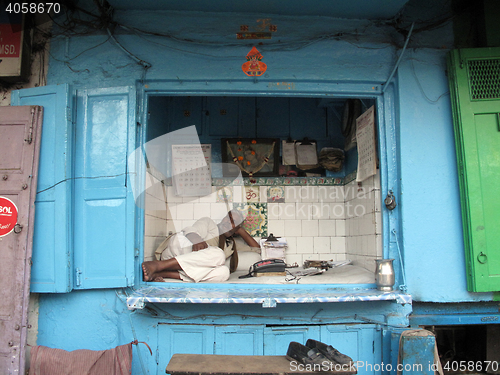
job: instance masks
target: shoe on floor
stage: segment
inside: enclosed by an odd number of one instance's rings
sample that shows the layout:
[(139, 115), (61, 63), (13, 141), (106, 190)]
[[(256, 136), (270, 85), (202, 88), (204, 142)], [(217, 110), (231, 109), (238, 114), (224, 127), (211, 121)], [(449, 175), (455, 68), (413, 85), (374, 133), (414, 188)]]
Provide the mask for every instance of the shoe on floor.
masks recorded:
[(335, 363), (344, 364), (350, 364), (353, 359), (346, 355), (341, 353), (336, 349), (329, 345), (323, 343), (319, 341), (311, 339), (308, 339), (306, 343), (306, 347), (317, 350), (324, 356), (329, 360)]
[(322, 354), (319, 350), (314, 348), (310, 348), (301, 344), (297, 342), (290, 342), (287, 353), (287, 357), (291, 360), (295, 360), (303, 364), (316, 364), (321, 365), (325, 363), (330, 363), (327, 357)]

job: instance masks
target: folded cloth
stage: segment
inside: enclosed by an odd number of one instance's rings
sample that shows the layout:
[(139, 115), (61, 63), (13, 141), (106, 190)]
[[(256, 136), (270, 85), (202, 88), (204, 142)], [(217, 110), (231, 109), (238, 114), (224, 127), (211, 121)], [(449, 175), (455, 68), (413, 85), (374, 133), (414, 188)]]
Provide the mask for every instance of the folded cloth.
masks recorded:
[(35, 346), (31, 349), (31, 353), (29, 375), (127, 375), (131, 375), (132, 353), (132, 343), (130, 343), (107, 350), (98, 351), (82, 349), (69, 352), (61, 349), (56, 349), (43, 346)]

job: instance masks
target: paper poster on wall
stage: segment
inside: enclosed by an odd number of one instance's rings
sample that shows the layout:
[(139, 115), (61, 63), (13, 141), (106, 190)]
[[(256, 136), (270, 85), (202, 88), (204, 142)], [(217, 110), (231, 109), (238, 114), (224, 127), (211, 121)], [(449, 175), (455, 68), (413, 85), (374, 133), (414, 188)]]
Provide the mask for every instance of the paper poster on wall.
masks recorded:
[(242, 65), (242, 69), (244, 73), (248, 76), (260, 76), (264, 74), (267, 69), (267, 65), (261, 61), (263, 58), (262, 54), (254, 47), (253, 47), (246, 57), (247, 61)]
[(180, 196), (203, 196), (212, 194), (211, 169), (211, 144), (202, 144), (200, 145), (172, 145), (172, 163), (174, 194)]
[(375, 108), (373, 106), (356, 119), (356, 134), (358, 153), (358, 165), (356, 182), (362, 182), (367, 178), (376, 174), (377, 161), (375, 129)]
[(296, 165), (295, 145), (295, 141), (289, 141), (283, 140), (282, 143), (282, 164), (285, 165)]

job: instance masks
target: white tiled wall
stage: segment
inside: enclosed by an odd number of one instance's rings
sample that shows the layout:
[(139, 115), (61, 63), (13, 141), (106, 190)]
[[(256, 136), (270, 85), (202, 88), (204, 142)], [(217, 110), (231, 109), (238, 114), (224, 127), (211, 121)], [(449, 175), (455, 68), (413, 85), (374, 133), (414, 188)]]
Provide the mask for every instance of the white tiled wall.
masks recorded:
[[(267, 203), (268, 219), (268, 232), (288, 239), (287, 262), (301, 264), (308, 259), (331, 260), (340, 260), (351, 259), (355, 264), (374, 270), (374, 259), (382, 257), (381, 237), (380, 185), (378, 176), (365, 180), (361, 187), (354, 181), (344, 186), (285, 186), (285, 203)], [(155, 249), (168, 233), (178, 231), (202, 217), (209, 216), (217, 222), (224, 217), (228, 209), (224, 203), (218, 203), (215, 186), (211, 195), (200, 197), (179, 197), (174, 195), (172, 186), (168, 186), (164, 189), (155, 189), (145, 197), (152, 204), (148, 204), (147, 208), (161, 207), (157, 210), (151, 209), (146, 210), (145, 233), (145, 259), (152, 259)], [(233, 201), (239, 203), (245, 195), (242, 187), (233, 186)], [(267, 186), (260, 186), (260, 202), (267, 202)], [(166, 195), (168, 203), (168, 212), (161, 208), (166, 206), (162, 198)]]
[(382, 234), (381, 227), (382, 223), (381, 210), (380, 181), (379, 173), (375, 176), (371, 177), (364, 181), (359, 186), (355, 180), (344, 186), (346, 193), (345, 208), (346, 218), (345, 222), (346, 244), (346, 252), (354, 264), (361, 266), (369, 270), (375, 270), (375, 259), (382, 258)]

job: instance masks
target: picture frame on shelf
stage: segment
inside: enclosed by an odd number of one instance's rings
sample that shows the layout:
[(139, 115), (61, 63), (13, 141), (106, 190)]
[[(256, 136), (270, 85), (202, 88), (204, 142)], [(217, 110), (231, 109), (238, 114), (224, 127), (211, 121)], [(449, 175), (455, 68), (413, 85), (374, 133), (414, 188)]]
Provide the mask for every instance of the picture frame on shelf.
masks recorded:
[(224, 176), (228, 176), (235, 175), (239, 169), (244, 177), (264, 177), (268, 176), (272, 177), (279, 176), (279, 168), (280, 162), (279, 158), (280, 152), (280, 140), (276, 138), (223, 138), (221, 141), (221, 147), (223, 166), (223, 172)]

